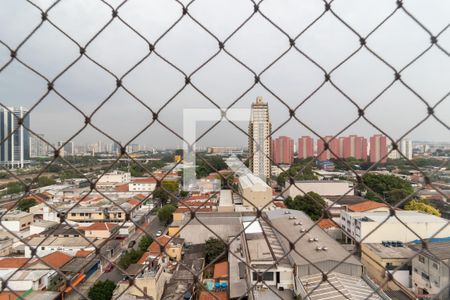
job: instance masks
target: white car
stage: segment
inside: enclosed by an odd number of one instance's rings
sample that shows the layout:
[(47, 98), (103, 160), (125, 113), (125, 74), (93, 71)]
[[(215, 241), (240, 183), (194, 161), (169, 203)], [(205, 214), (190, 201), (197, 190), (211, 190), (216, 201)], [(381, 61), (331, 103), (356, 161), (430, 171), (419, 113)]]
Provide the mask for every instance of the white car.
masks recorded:
[(160, 230), (158, 230), (155, 235), (158, 237), (162, 235), (162, 231)]

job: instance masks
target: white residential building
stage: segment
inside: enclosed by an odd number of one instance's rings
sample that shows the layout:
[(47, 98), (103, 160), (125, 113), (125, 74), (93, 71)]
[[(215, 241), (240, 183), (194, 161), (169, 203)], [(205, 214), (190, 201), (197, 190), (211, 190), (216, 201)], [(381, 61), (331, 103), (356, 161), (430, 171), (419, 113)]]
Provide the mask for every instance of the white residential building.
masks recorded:
[(153, 178), (135, 178), (128, 184), (128, 188), (129, 192), (152, 192), (156, 189), (157, 181)]
[(383, 241), (398, 241), (406, 243), (418, 240), (417, 234), (423, 239), (434, 237), (439, 238), (445, 238), (450, 237), (450, 226), (442, 228), (447, 225), (447, 220), (436, 216), (415, 211), (396, 211), (396, 216), (411, 229), (406, 228), (395, 216), (390, 216), (389, 212), (352, 212), (342, 211), (340, 217), (340, 225), (347, 235), (351, 236), (355, 241), (365, 243), (380, 243)]
[(256, 102), (251, 105), (251, 113), (248, 132), (249, 139), (248, 144), (249, 158), (249, 168), (253, 173), (264, 181), (270, 180), (271, 172), (271, 124), (269, 114), (268, 104), (263, 101), (262, 97), (257, 97)]
[(28, 229), (33, 221), (33, 215), (30, 213), (25, 212), (16, 210), (8, 212), (6, 215), (4, 215), (0, 221), (0, 224), (7, 228), (9, 230), (15, 232), (17, 232)]
[[(404, 157), (400, 155), (399, 150), (407, 159), (411, 160), (413, 156), (413, 148), (412, 141), (409, 139), (402, 139), (398, 144), (398, 149), (399, 151), (395, 150), (389, 153), (388, 157), (391, 159), (399, 159)], [(388, 152), (389, 151), (393, 148), (391, 143), (388, 148)]]
[(99, 178), (97, 184), (105, 184), (109, 183), (118, 184), (122, 184), (129, 183), (131, 180), (131, 174), (130, 172), (116, 171), (118, 170), (105, 174)]
[(36, 247), (36, 256), (42, 257), (57, 251), (63, 252), (74, 257), (79, 250), (95, 251), (95, 246), (99, 247), (103, 241), (99, 240), (88, 239), (84, 237), (78, 236), (80, 237), (45, 237), (39, 236), (31, 238), (25, 246), (24, 256), (28, 258), (32, 257), (32, 252), (31, 248)]

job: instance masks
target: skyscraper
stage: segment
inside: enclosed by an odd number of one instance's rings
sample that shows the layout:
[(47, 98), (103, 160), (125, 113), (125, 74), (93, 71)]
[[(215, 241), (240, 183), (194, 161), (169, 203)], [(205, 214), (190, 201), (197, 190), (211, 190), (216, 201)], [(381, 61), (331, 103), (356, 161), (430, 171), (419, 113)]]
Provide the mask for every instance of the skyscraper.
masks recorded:
[(387, 159), (386, 154), (387, 156), (387, 140), (386, 136), (379, 134), (377, 134), (370, 137), (370, 162), (374, 163), (379, 161), (380, 159), (382, 163), (386, 163)]
[[(23, 127), (29, 128), (30, 124), (30, 119), (29, 115), (25, 116), (27, 109), (23, 107), (9, 107), (8, 109), (4, 108), (0, 108), (0, 140), (5, 141), (0, 146), (0, 160), (3, 165), (14, 168), (23, 168), (26, 162), (29, 161), (30, 155), (30, 135), (28, 130)], [(21, 119), (24, 126), (18, 124)]]
[(298, 139), (298, 143), (297, 156), (300, 159), (311, 157), (314, 155), (314, 141), (312, 137), (308, 136), (302, 136), (302, 137)]
[(49, 151), (49, 147), (47, 143), (41, 139), (45, 139), (45, 137), (43, 134), (39, 134), (35, 135), (30, 133), (30, 156), (31, 158), (42, 157), (47, 156)]
[(68, 156), (73, 156), (75, 152), (74, 148), (74, 144), (73, 141), (70, 141), (66, 143), (65, 141), (59, 141), (56, 146), (58, 148), (64, 145), (60, 150), (60, 155), (61, 157)]
[[(340, 155), (339, 154), (339, 139), (337, 138), (331, 139), (334, 137), (332, 136), (327, 136), (323, 137), (324, 140), (320, 139), (317, 140), (317, 155), (319, 160), (328, 160), (331, 158), (335, 158)], [(324, 151), (325, 147), (324, 139), (328, 144), (329, 142), (329, 150)]]
[(248, 150), (249, 154), (249, 167), (252, 172), (266, 182), (270, 178), (271, 172), (271, 125), (269, 117), (269, 113), (268, 104), (263, 101), (262, 97), (257, 97), (256, 102), (252, 103), (251, 108), (251, 113), (248, 132), (249, 138)]
[(272, 158), (275, 163), (280, 164), (291, 164), (293, 161), (294, 145), (294, 141), (290, 138), (286, 136), (280, 136), (272, 141)]

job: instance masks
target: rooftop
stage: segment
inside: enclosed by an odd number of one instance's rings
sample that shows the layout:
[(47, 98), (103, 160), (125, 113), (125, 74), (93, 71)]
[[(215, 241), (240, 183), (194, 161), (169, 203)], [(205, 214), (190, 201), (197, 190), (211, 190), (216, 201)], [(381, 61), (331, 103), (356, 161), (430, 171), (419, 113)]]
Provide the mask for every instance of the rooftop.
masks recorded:
[[(436, 223), (447, 224), (447, 220), (443, 218), (428, 214), (416, 211), (399, 210), (395, 212), (396, 216), (400, 219), (405, 223)], [(367, 222), (382, 222), (388, 218), (387, 222), (399, 222), (397, 218), (393, 216), (389, 217), (390, 212), (347, 212), (353, 219), (361, 218), (365, 217), (368, 218)]]
[(65, 265), (66, 264), (71, 260), (72, 260), (72, 256), (66, 254), (62, 252), (57, 251), (52, 253), (51, 253), (46, 256), (42, 258), (42, 261), (35, 261), (38, 263), (43, 261), (44, 262), (52, 268), (54, 269), (58, 269)]
[[(427, 250), (422, 252), (425, 255), (431, 256), (433, 258), (437, 258), (440, 260), (446, 260), (450, 259), (450, 241), (444, 241), (442, 242), (428, 242), (427, 245)], [(411, 245), (410, 247), (414, 250), (418, 252), (422, 250), (422, 245), (420, 244), (416, 244), (418, 245)]]
[(328, 275), (328, 280), (323, 282), (322, 279), (322, 274), (311, 275), (300, 278), (300, 280), (307, 293), (310, 293), (309, 298), (312, 300), (341, 300), (362, 299), (375, 300), (382, 299), (374, 291), (362, 278), (345, 275), (343, 274), (332, 273)]
[(96, 245), (102, 243), (98, 239), (98, 241), (82, 237), (42, 237), (34, 237), (29, 240), (28, 243), (31, 246), (54, 246), (77, 247), (93, 247), (92, 244)]
[(363, 244), (363, 252), (365, 247), (370, 251), (374, 253), (383, 259), (408, 259), (412, 257), (415, 253), (415, 251), (410, 248), (406, 246), (400, 247), (387, 247), (379, 243), (366, 243), (368, 244)]
[(25, 266), (31, 259), (29, 258), (17, 257), (8, 257), (0, 259), (0, 268), (6, 268), (4, 269), (11, 268), (20, 268)]
[(214, 273), (213, 278), (217, 279), (222, 278), (227, 278), (228, 276), (228, 262), (226, 261), (218, 263), (217, 262), (214, 266)]
[[(362, 265), (354, 256), (348, 257), (349, 253), (336, 241), (318, 226), (311, 227), (315, 224), (304, 212), (295, 210), (284, 209), (265, 212), (273, 226), (284, 235), (284, 237), (275, 231), (275, 234), (278, 236), (285, 251), (289, 251), (289, 243), (286, 238), (292, 241), (297, 241), (295, 244), (295, 249), (304, 256), (307, 260), (296, 253), (292, 251), (289, 256), (293, 259), (296, 265), (309, 265), (311, 263), (326, 261), (341, 261), (345, 260), (345, 263), (356, 265)], [(319, 246), (322, 250), (318, 250)], [(309, 232), (306, 232), (309, 228)]]
[(387, 208), (388, 206), (384, 203), (382, 203), (370, 200), (368, 200), (366, 201), (348, 206), (348, 210), (354, 212), (363, 212), (379, 208)]
[(96, 222), (89, 226), (85, 227), (81, 227), (79, 228), (80, 230), (89, 231), (106, 231), (111, 232), (118, 227), (118, 225), (113, 223), (101, 222)]
[(318, 224), (318, 226), (322, 229), (339, 228), (339, 227), (336, 223), (329, 219), (321, 219)]

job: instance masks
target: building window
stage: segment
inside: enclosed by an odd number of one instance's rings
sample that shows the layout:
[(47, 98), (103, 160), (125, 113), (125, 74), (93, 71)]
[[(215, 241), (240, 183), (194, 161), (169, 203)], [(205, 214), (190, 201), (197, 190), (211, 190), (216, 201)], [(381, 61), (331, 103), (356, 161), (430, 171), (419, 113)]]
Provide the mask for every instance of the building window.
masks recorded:
[(71, 213), (71, 216), (76, 216), (76, 213)]
[(414, 272), (417, 273), (418, 273), (418, 272), (417, 268), (414, 268)]
[(439, 269), (439, 268), (438, 264), (433, 262), (433, 268), (437, 270)]
[(429, 280), (429, 275), (425, 274), (427, 273), (422, 272), (421, 275), (422, 278), (426, 280)]
[(425, 263), (425, 258), (421, 255), (420, 254), (418, 258), (419, 262), (424, 263)]

